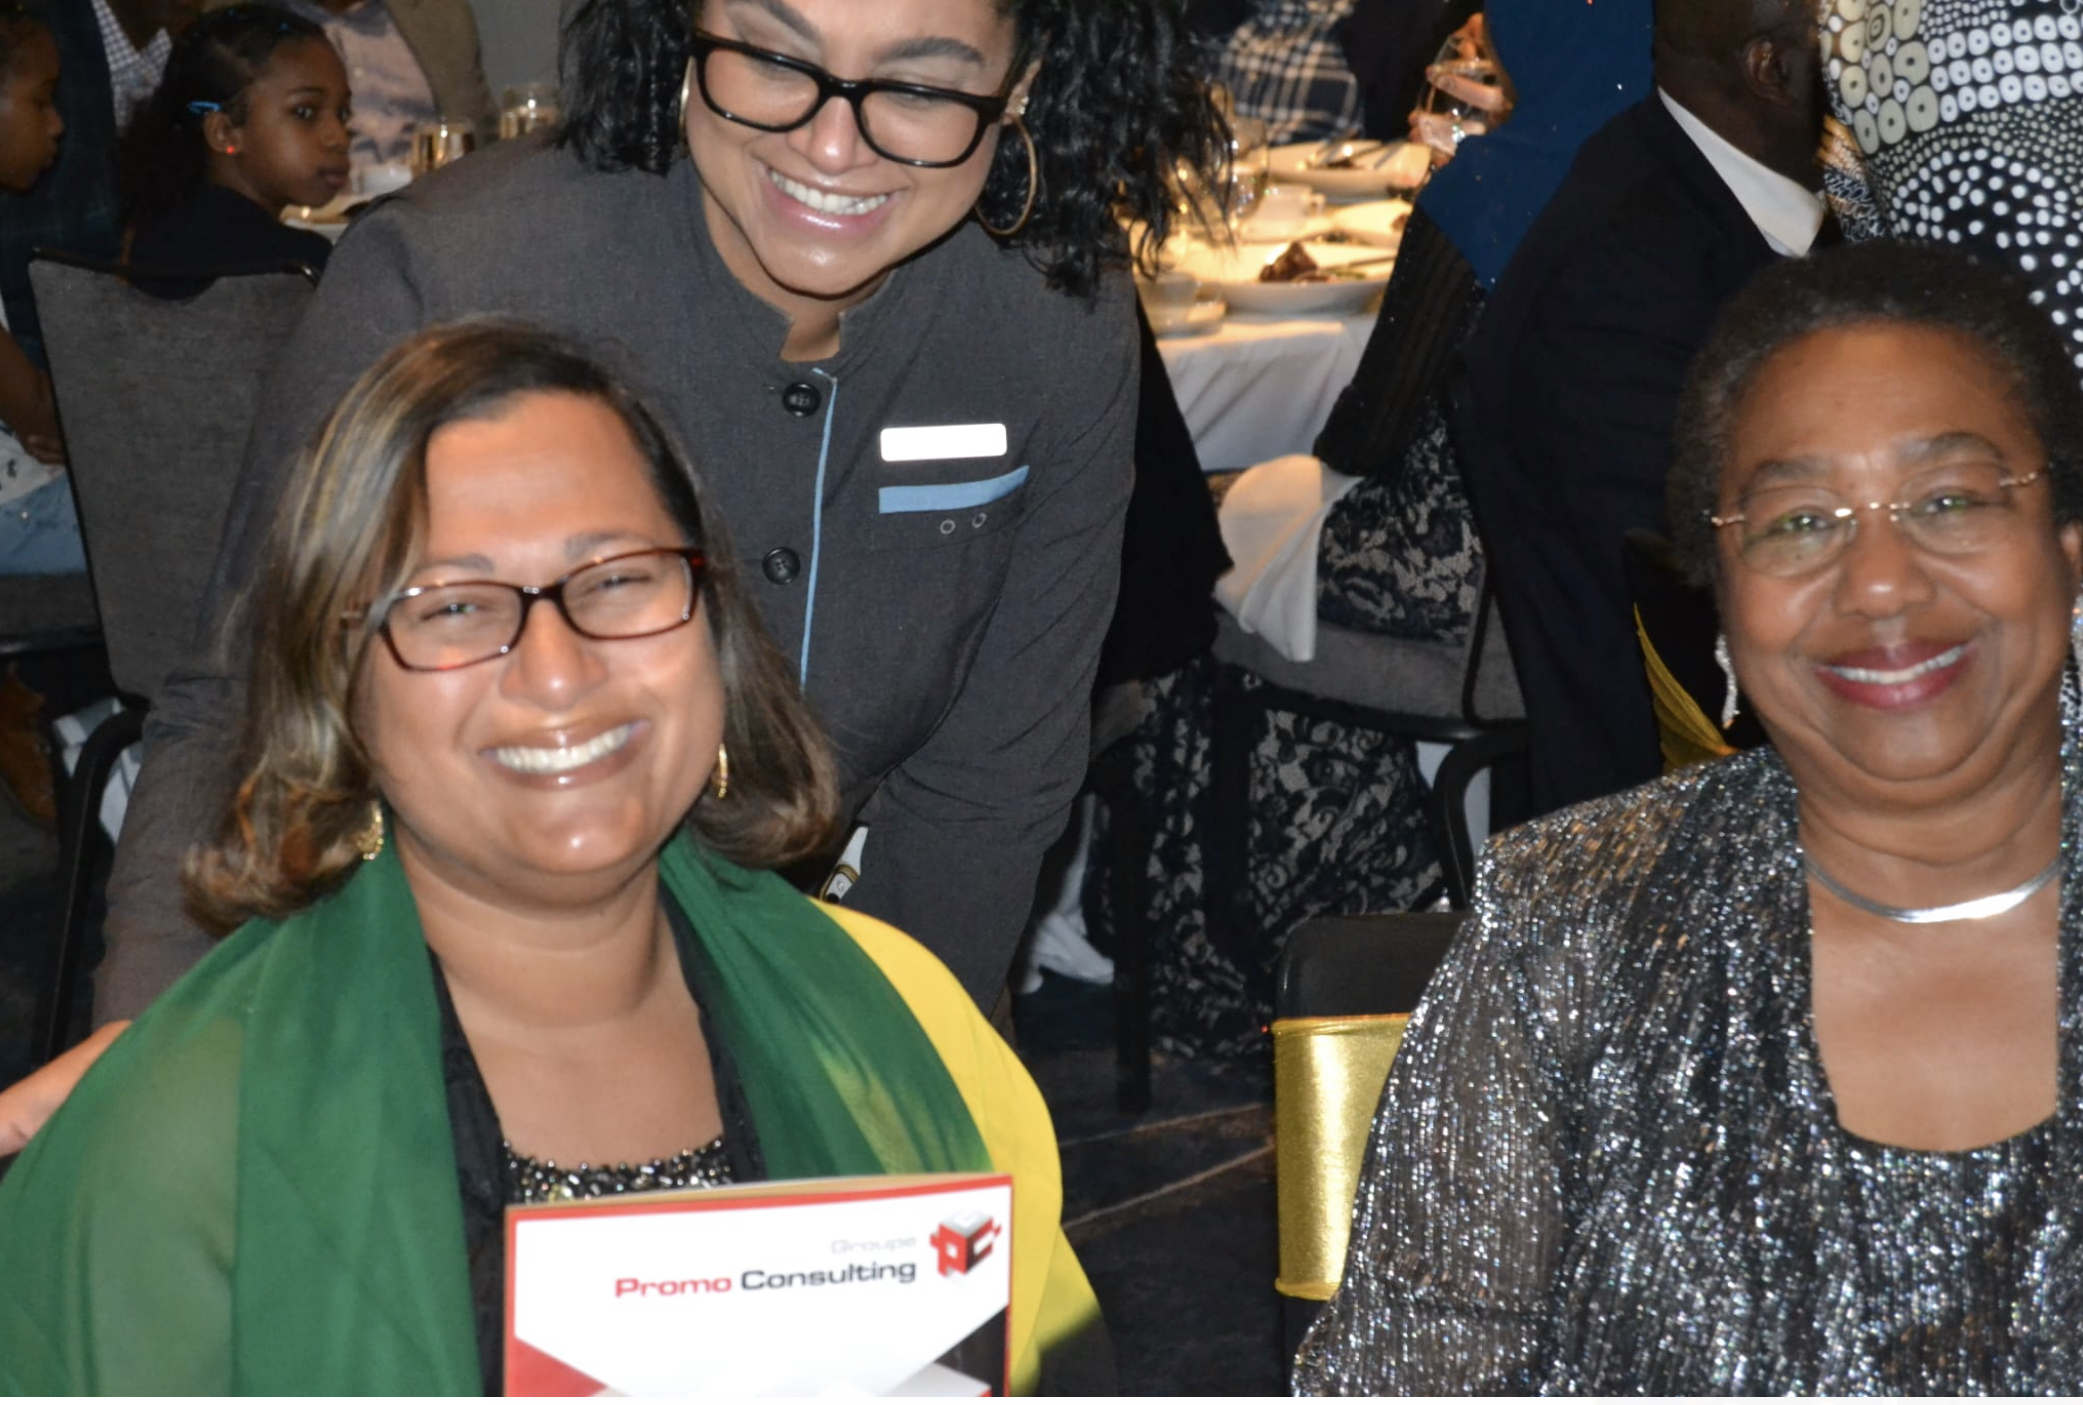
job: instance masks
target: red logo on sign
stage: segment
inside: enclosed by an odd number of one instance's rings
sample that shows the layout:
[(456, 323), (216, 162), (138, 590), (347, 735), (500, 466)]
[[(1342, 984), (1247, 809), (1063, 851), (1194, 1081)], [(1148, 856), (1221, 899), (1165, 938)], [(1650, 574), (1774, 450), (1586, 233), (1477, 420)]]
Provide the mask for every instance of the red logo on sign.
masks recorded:
[(973, 1214), (943, 1222), (928, 1240), (938, 1253), (938, 1271), (943, 1277), (967, 1274), (992, 1251), (999, 1234), (999, 1228), (995, 1221), (982, 1214)]

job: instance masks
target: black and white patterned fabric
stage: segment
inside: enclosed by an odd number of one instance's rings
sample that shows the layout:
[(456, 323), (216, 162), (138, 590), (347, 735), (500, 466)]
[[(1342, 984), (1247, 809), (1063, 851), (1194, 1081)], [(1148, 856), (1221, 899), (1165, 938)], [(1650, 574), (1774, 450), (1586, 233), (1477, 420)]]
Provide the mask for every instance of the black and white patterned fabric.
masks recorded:
[(2037, 301), (2070, 341), (2076, 364), (2083, 368), (2083, 89), (2083, 0), (1820, 0), (1823, 48), (1832, 107), (1856, 140), (1875, 207), (1890, 235), (1964, 246), (2017, 269), (2031, 284)]
[(1420, 407), (1414, 433), (1398, 473), (1366, 477), (1335, 504), (1327, 517), (1319, 544), (1318, 615), (1323, 622), (1355, 630), (1422, 642), (1465, 643), (1480, 599), (1484, 563), (1458, 461), (1450, 441), (1441, 395), (1435, 393)]
[[(1239, 931), (1209, 921), (1208, 864), (1216, 819), (1211, 783), (1211, 739), (1216, 663), (1207, 656), (1145, 685), (1151, 709), (1127, 741), (1151, 846), (1146, 870), (1153, 1040), (1158, 1047), (1179, 1055), (1221, 1058), (1264, 1056), (1276, 966), (1290, 931), (1313, 916), (1406, 910), (1438, 883), (1439, 871), (1422, 801), (1426, 793), (1410, 739), (1273, 711), (1251, 740), (1247, 883)], [(1084, 891), (1088, 924), (1100, 945), (1112, 948), (1110, 845), (1095, 842)]]
[(1258, 0), (1251, 16), (1228, 37), (1218, 55), (1217, 76), (1232, 92), (1238, 114), (1265, 120), (1273, 144), (1353, 134), (1360, 130), (1361, 98), (1359, 86), (1334, 30), (1351, 12), (1356, 0)]

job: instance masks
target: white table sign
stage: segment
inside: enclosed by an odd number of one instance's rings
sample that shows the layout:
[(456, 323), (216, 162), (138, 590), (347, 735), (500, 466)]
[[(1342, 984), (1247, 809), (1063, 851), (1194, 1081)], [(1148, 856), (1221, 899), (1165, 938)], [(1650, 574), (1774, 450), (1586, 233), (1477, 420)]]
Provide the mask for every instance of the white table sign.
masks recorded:
[(783, 1182), (509, 1209), (506, 1394), (1000, 1395), (1007, 1389), (1011, 1179), (1002, 1175), (956, 1175)]

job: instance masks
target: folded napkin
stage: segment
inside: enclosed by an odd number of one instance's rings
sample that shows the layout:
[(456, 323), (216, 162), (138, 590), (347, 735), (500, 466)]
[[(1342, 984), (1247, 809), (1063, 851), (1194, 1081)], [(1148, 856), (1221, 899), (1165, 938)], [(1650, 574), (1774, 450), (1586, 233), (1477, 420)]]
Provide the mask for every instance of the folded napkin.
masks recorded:
[(1218, 514), (1222, 537), (1235, 566), (1215, 583), (1216, 598), (1248, 632), (1259, 634), (1282, 655), (1295, 662), (1313, 661), (1316, 638), (1318, 540), (1329, 509), (1360, 480), (1331, 470), (1312, 455), (1288, 455), (1247, 469), (1227, 492)]

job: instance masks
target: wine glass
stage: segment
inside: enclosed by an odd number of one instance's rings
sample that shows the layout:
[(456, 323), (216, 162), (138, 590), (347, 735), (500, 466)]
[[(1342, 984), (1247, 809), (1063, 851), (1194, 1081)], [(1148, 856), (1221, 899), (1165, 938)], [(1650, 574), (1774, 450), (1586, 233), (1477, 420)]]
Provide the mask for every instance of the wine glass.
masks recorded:
[(476, 146), (475, 126), (467, 119), (443, 117), (432, 123), (418, 128), (414, 133), (412, 149), (412, 174), (417, 178), (470, 154)]
[(1233, 233), (1249, 218), (1262, 199), (1270, 179), (1270, 132), (1266, 121), (1240, 115), (1230, 122), (1232, 137), (1229, 154), (1229, 182), (1226, 221)]
[(507, 87), (502, 96), (500, 123), (500, 140), (510, 140), (536, 130), (555, 126), (560, 117), (559, 90), (553, 83), (534, 82)]
[(1431, 148), (1434, 167), (1447, 163), (1465, 137), (1483, 134), (1501, 123), (1509, 113), (1510, 99), (1503, 72), (1489, 45), (1480, 13), (1449, 37), (1426, 72), (1428, 87), (1419, 109), (1411, 114), (1411, 139)]

